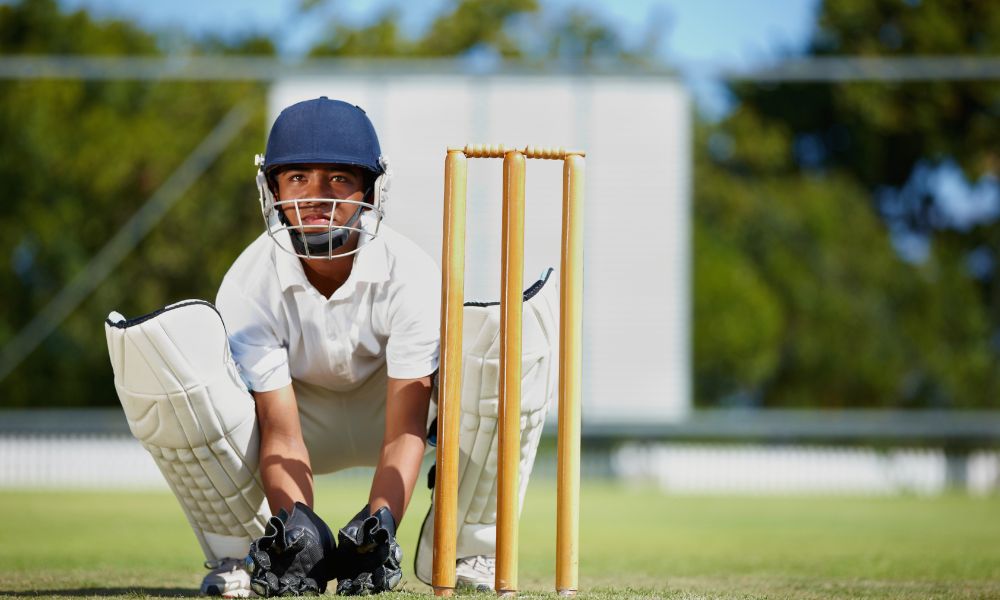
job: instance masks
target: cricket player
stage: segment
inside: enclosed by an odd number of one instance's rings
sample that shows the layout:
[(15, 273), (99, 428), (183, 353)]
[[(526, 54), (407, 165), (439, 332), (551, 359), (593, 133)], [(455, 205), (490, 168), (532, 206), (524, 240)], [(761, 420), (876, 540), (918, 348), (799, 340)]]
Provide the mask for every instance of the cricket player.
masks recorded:
[[(245, 249), (224, 276), (215, 304), (188, 300), (132, 320), (112, 312), (106, 326), (116, 385), (132, 431), (153, 456), (178, 497), (204, 551), (209, 569), (200, 589), (203, 594), (235, 597), (322, 593), (328, 580), (337, 579), (337, 594), (356, 595), (391, 590), (402, 578), (402, 552), (394, 537), (414, 491), (430, 436), (433, 441), (440, 326), (440, 272), (434, 261), (414, 243), (382, 222), (387, 207), (390, 173), (373, 125), (361, 107), (323, 97), (288, 106), (274, 122), (255, 178), (267, 230)], [(488, 498), (496, 477), (497, 303), (478, 303), (467, 308), (466, 338), (474, 340), (463, 350), (466, 375), (462, 398), (458, 584), (482, 589), (494, 586), (495, 500)], [(522, 500), (549, 401), (554, 391), (555, 296), (545, 278), (526, 291), (522, 414)], [(368, 496), (357, 499), (357, 515), (324, 515), (345, 524), (335, 538), (314, 505), (314, 475), (367, 465), (375, 468)], [(433, 506), (422, 528), (414, 563), (417, 577), (430, 584)]]

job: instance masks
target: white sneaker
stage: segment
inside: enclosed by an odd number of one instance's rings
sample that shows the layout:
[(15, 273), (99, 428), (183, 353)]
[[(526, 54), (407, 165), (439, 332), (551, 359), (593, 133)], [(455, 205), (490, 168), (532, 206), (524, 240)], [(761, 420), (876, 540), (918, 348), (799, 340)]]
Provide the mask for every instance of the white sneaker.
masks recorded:
[(468, 557), (460, 558), (456, 561), (456, 588), (470, 588), (480, 592), (493, 590), (495, 583), (496, 562), (495, 556), (487, 555), (477, 555)]
[(205, 561), (205, 567), (211, 571), (204, 577), (200, 590), (201, 595), (214, 596), (220, 596), (226, 598), (247, 598), (255, 595), (250, 588), (250, 577), (243, 567), (244, 563), (243, 559), (233, 558), (225, 558), (214, 561)]

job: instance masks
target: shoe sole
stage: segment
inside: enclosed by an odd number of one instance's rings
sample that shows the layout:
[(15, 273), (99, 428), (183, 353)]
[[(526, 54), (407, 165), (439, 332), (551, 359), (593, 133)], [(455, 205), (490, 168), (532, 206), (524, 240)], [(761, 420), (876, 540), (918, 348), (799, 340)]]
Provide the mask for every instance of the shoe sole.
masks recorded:
[(228, 598), (248, 598), (253, 595), (251, 590), (241, 589), (230, 590), (226, 592), (220, 591), (219, 586), (212, 584), (201, 590), (201, 594), (206, 596)]

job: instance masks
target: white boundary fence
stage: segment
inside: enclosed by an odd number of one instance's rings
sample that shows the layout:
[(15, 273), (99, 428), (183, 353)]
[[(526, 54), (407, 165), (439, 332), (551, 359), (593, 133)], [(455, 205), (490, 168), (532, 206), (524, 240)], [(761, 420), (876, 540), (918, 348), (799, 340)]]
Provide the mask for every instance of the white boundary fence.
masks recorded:
[(138, 441), (129, 436), (118, 434), (64, 434), (60, 435), (22, 435), (0, 436), (0, 488), (157, 488), (168, 489), (165, 481), (152, 459)]
[[(612, 453), (612, 469), (622, 478), (634, 481), (652, 481), (668, 493), (811, 494), (847, 494), (880, 495), (907, 493), (925, 495), (942, 493), (950, 488), (948, 457), (941, 449), (895, 448), (883, 450), (862, 447), (737, 445), (727, 446), (699, 444), (627, 443)], [(964, 489), (979, 496), (1000, 491), (1000, 451), (976, 451), (966, 457)]]
[[(881, 495), (901, 493), (936, 494), (952, 489), (979, 495), (1000, 493), (1000, 430), (995, 413), (954, 413), (948, 418), (925, 414), (887, 418), (884, 414), (840, 413), (835, 417), (809, 412), (782, 413), (763, 411), (738, 415), (722, 411), (697, 413), (686, 423), (654, 430), (635, 427), (584, 426), (584, 472), (630, 481), (656, 484), (667, 493), (688, 494), (842, 494)], [(113, 409), (82, 411), (0, 411), (0, 489), (58, 488), (65, 489), (168, 489), (152, 459), (129, 433), (122, 412)], [(544, 447), (534, 471), (541, 478), (552, 475)]]

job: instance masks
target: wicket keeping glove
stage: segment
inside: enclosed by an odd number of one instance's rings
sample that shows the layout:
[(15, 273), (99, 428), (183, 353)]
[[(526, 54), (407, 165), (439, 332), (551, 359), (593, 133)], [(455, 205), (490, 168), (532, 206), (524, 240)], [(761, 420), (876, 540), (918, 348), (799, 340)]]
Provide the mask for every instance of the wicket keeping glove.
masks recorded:
[(329, 565), (336, 552), (336, 545), (329, 527), (307, 505), (296, 502), (290, 515), (283, 509), (269, 519), (263, 536), (251, 543), (250, 551), (245, 560), (245, 567), (251, 578), (251, 589), (261, 597), (310, 595), (323, 593), (331, 576)]
[(387, 507), (381, 507), (373, 516), (366, 505), (338, 534), (339, 547), (338, 552), (338, 576), (337, 595), (367, 595), (391, 590), (397, 586), (402, 577), (402, 551), (395, 539), (396, 523)]

